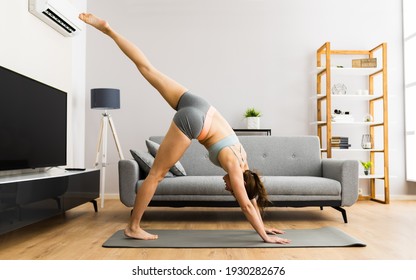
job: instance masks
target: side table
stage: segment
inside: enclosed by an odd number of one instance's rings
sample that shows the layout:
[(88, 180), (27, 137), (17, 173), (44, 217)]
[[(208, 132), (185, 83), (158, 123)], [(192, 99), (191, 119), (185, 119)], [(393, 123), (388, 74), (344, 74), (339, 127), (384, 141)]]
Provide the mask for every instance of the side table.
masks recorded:
[(257, 129), (246, 129), (234, 128), (233, 130), (235, 131), (237, 135), (251, 135), (256, 134), (254, 135), (263, 134), (261, 135), (266, 134), (266, 136), (271, 136), (271, 129), (267, 128)]

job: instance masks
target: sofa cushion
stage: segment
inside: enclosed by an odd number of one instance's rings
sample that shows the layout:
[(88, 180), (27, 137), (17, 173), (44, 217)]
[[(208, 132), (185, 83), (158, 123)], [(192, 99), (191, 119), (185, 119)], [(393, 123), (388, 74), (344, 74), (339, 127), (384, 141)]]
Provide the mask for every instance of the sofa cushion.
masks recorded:
[[(333, 200), (341, 199), (341, 186), (339, 182), (335, 180), (320, 177), (304, 176), (266, 176), (262, 178), (268, 194), (270, 198), (278, 196), (284, 196), (288, 200), (300, 200), (299, 196), (306, 200), (320, 200), (328, 197)], [(226, 190), (222, 176), (189, 176), (167, 178), (160, 182), (156, 191), (155, 195), (168, 196), (190, 196), (192, 199), (192, 195), (205, 196), (232, 195)], [(139, 180), (136, 187), (140, 187), (144, 180)]]
[[(146, 152), (131, 150), (130, 151), (133, 157), (138, 164), (141, 169), (146, 173), (146, 176), (148, 174), (154, 162), (154, 158), (150, 153)], [(165, 176), (165, 178), (171, 177), (175, 177), (174, 176), (169, 170)]]
[(265, 186), (269, 195), (289, 195), (297, 196), (295, 195), (313, 196), (335, 196), (339, 198), (341, 197), (341, 185), (339, 181), (334, 180), (321, 177), (305, 176), (266, 176), (262, 178), (262, 179)]
[[(173, 178), (167, 178), (160, 182), (155, 193), (155, 195), (218, 195), (229, 195), (231, 192), (226, 191), (224, 182), (221, 176), (191, 176), (180, 176)], [(136, 187), (140, 187), (144, 180), (139, 180)]]
[[(187, 175), (185, 170), (181, 163), (179, 161), (177, 162), (176, 162), (174, 166), (171, 167), (169, 171), (175, 175), (180, 176), (185, 176)], [(146, 145), (150, 154), (154, 157), (156, 157), (157, 152), (160, 146), (161, 145), (153, 141), (146, 139)]]

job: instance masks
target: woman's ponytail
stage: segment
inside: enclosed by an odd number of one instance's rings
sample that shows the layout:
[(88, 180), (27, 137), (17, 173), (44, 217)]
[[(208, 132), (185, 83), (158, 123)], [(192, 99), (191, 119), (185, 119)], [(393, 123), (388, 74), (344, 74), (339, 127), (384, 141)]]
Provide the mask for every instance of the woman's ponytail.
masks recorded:
[(246, 184), (245, 186), (249, 199), (256, 199), (257, 204), (262, 215), (264, 213), (264, 209), (268, 206), (272, 204), (269, 200), (268, 197), (267, 192), (262, 181), (257, 173), (250, 170), (246, 170), (243, 174), (244, 180)]

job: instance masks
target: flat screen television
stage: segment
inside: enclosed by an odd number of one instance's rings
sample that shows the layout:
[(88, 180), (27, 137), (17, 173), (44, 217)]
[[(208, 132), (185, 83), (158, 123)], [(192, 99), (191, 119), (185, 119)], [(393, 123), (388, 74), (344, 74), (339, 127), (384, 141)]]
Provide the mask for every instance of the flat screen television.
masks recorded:
[(60, 90), (0, 66), (0, 170), (31, 169), (66, 165), (67, 157), (67, 93)]

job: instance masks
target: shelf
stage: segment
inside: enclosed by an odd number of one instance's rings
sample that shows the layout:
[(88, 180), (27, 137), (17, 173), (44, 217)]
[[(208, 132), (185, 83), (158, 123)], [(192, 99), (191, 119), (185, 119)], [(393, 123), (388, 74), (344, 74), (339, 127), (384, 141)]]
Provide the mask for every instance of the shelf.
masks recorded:
[[(322, 147), (321, 152), (331, 159), (335, 154), (338, 159), (364, 156), (378, 166), (383, 168), (382, 174), (365, 175), (361, 170), (358, 179), (369, 180), (372, 201), (375, 197), (376, 179), (384, 180), (384, 203), (389, 203), (389, 176), (388, 145), (384, 146), (376, 145), (375, 149), (361, 149), (361, 145), (355, 145), (356, 149), (342, 149), (331, 146), (331, 139), (335, 130), (342, 130), (344, 136), (356, 139), (360, 126), (368, 130), (368, 134), (376, 142), (381, 136), (384, 144), (388, 141), (388, 128), (387, 111), (389, 99), (388, 95), (387, 66), (387, 43), (382, 43), (367, 51), (359, 50), (332, 50), (330, 41), (318, 48), (316, 54), (316, 65), (321, 67), (315, 67), (316, 85), (315, 94), (311, 98), (316, 104), (316, 121), (310, 123), (316, 125), (317, 133)], [(353, 106), (358, 101), (368, 106), (366, 112), (373, 117), (374, 122), (364, 122), (362, 118), (336, 118), (332, 113), (334, 108), (344, 105)], [(343, 95), (333, 94), (332, 88), (335, 81), (346, 76), (351, 80), (357, 80), (361, 85), (367, 80), (364, 90), (367, 94), (358, 94), (365, 92), (356, 86), (356, 90), (352, 89)], [(364, 58), (377, 58), (377, 67), (359, 68), (345, 67), (341, 64), (337, 64), (337, 61), (348, 61)], [(333, 55), (344, 56), (343, 60), (332, 60)], [(382, 128), (382, 136), (376, 128)], [(359, 110), (364, 110), (364, 106), (360, 106)], [(357, 153), (355, 155), (346, 153)]]
[(384, 150), (382, 149), (353, 149), (349, 148), (351, 149), (346, 149), (332, 148), (332, 152), (384, 152)]
[[(340, 75), (360, 76), (366, 76), (371, 75), (383, 70), (382, 68), (351, 68), (347, 67), (341, 68), (336, 67), (332, 67), (330, 68), (331, 74)], [(317, 67), (316, 72), (319, 73), (326, 71), (326, 67)]]
[(331, 122), (332, 125), (359, 125), (376, 126), (383, 125), (383, 122)]
[[(332, 99), (349, 99), (363, 101), (369, 101), (383, 98), (383, 96), (378, 94), (376, 95), (368, 95), (370, 94), (364, 95), (351, 94), (341, 95), (336, 95), (332, 94), (330, 95)], [(312, 97), (313, 98), (318, 99), (322, 99), (326, 98), (326, 95), (324, 94), (318, 94)]]
[[(346, 149), (332, 148), (331, 152), (332, 151), (334, 153), (346, 153), (363, 152), (370, 152), (379, 153), (383, 153), (386, 152), (382, 149), (350, 149), (352, 148)], [(327, 153), (327, 149), (320, 149), (321, 153)]]
[[(383, 125), (383, 122), (331, 122), (332, 125), (359, 125), (374, 126), (378, 126)], [(316, 122), (312, 122), (312, 124), (321, 125), (319, 126), (326, 125), (326, 121), (314, 121)]]
[(383, 179), (386, 177), (382, 174), (370, 174), (368, 175), (359, 175), (359, 179), (364, 179), (362, 180), (369, 179)]

